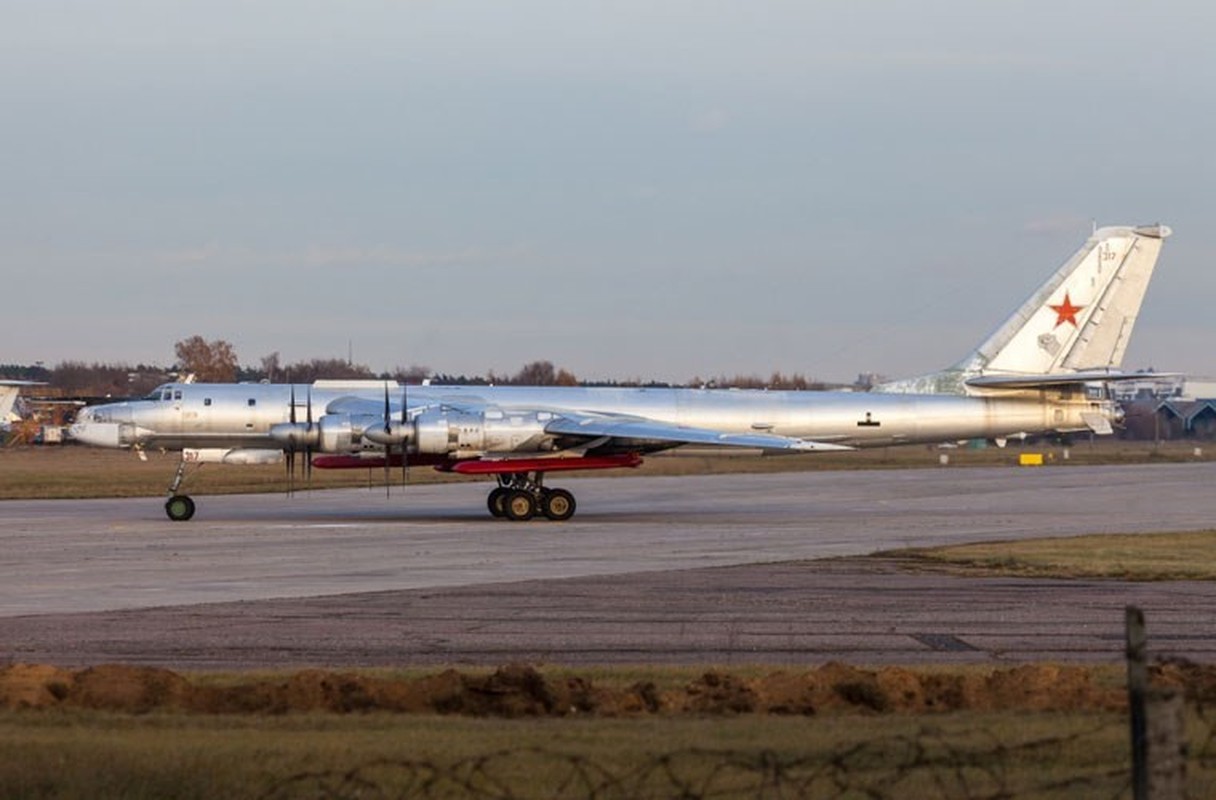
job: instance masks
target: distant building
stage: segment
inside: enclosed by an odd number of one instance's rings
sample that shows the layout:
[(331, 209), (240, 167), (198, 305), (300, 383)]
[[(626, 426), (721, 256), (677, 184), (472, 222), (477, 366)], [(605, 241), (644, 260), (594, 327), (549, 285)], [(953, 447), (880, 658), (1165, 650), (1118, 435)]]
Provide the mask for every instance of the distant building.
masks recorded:
[(1161, 400), (1150, 398), (1140, 398), (1124, 404), (1123, 438), (1156, 441), (1189, 440), (1216, 441), (1216, 399), (1191, 400), (1172, 398)]
[(1121, 438), (1152, 441), (1181, 440), (1216, 440), (1216, 378), (1195, 376), (1162, 376), (1142, 380), (1111, 383), (1112, 394), (1121, 404), (1125, 415), (1119, 434)]

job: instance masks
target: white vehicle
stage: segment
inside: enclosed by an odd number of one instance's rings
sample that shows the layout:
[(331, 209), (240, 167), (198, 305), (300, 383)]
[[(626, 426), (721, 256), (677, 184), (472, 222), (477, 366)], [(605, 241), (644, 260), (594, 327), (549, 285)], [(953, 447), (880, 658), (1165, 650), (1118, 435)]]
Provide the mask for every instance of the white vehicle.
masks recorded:
[(75, 440), (101, 447), (179, 449), (183, 455), (165, 506), (170, 519), (187, 520), (194, 514), (194, 501), (179, 492), (186, 464), (193, 462), (268, 463), (303, 455), (306, 467), (335, 468), (427, 464), (444, 471), (496, 477), (498, 484), (486, 500), (491, 514), (513, 520), (571, 518), (576, 508), (572, 493), (543, 484), (547, 473), (637, 466), (646, 454), (687, 445), (799, 453), (1056, 432), (1110, 433), (1120, 411), (1106, 391), (1106, 382), (1144, 376), (1117, 372), (1168, 228), (1159, 226), (1101, 228), (994, 333), (956, 365), (935, 374), (884, 384), (867, 393), (633, 388), (409, 386), (380, 382), (317, 382), (310, 385), (173, 383), (160, 386), (148, 399), (85, 408), (71, 429)]

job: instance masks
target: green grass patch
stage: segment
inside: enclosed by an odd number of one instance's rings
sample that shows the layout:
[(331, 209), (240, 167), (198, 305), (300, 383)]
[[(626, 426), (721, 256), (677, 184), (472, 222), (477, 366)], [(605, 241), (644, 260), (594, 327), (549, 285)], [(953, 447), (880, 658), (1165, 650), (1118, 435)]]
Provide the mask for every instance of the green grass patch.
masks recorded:
[[(718, 717), (697, 719), (493, 720), (385, 715), (290, 715), (279, 717), (205, 717), (159, 714), (132, 717), (92, 712), (55, 713), (0, 712), (0, 796), (8, 798), (256, 798), (406, 796), (429, 797), (795, 797), (842, 796), (920, 797), (1032, 796), (1037, 797), (1118, 796), (1128, 783), (1125, 717), (1111, 713), (961, 713), (934, 717), (930, 726), (916, 716), (783, 717)], [(1212, 766), (1200, 759), (1188, 767), (1188, 796), (1209, 796), (1215, 784)], [(1197, 739), (1207, 727), (1197, 718), (1190, 721)]]
[(933, 568), (973, 574), (1066, 578), (1106, 578), (1141, 581), (1216, 580), (1216, 530), (1180, 533), (1100, 534), (1001, 542), (990, 542), (897, 551), (879, 554), (884, 557), (897, 556), (912, 568)]

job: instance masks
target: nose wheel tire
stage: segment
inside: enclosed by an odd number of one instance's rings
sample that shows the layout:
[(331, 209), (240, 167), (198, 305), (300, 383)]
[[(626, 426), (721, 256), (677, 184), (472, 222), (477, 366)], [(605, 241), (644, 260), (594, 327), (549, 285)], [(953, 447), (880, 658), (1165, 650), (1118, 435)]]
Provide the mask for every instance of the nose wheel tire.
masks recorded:
[(168, 517), (174, 521), (185, 521), (191, 519), (195, 511), (195, 503), (189, 496), (181, 495), (174, 495), (167, 500), (165, 504), (165, 510)]

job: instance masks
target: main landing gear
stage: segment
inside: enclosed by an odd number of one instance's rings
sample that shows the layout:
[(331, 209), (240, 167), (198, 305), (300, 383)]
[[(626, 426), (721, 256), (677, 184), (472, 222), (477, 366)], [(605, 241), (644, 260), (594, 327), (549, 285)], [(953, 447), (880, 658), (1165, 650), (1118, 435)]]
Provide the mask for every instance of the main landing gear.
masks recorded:
[(574, 515), (576, 508), (575, 498), (569, 491), (559, 488), (548, 488), (543, 486), (543, 472), (530, 473), (510, 473), (497, 475), (499, 486), (490, 492), (487, 498), (487, 506), (492, 516), (515, 521), (524, 521), (532, 519), (539, 513), (549, 520), (558, 521), (568, 520)]

